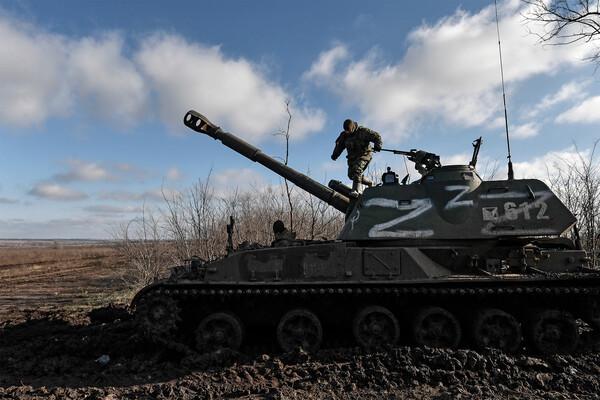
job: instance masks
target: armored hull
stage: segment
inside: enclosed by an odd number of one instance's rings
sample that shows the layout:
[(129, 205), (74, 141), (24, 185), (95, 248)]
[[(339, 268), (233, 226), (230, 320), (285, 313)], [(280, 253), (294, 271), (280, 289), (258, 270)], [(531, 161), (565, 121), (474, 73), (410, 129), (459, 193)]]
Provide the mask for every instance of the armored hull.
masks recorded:
[(579, 333), (575, 319), (580, 318), (595, 328), (600, 326), (600, 275), (588, 265), (586, 254), (575, 241), (560, 236), (574, 225), (575, 218), (543, 182), (535, 180), (481, 181), (473, 166), (435, 166), (420, 181), (406, 186), (392, 179), (367, 190), (355, 200), (322, 185), (263, 154), (260, 150), (221, 130), (198, 113), (189, 112), (184, 121), (187, 126), (221, 141), (227, 146), (275, 171), (346, 214), (346, 223), (336, 240), (319, 242), (295, 240), (279, 246), (233, 251), (223, 259), (209, 263), (193, 262), (175, 270), (170, 278), (141, 289), (132, 302), (142, 329), (154, 340), (182, 350), (210, 351), (219, 348), (235, 349), (258, 342), (275, 343), (285, 352), (301, 347), (310, 352), (324, 346), (354, 343), (369, 349), (401, 343), (442, 347), (495, 347), (508, 352), (526, 348), (543, 353), (571, 352), (576, 348)]

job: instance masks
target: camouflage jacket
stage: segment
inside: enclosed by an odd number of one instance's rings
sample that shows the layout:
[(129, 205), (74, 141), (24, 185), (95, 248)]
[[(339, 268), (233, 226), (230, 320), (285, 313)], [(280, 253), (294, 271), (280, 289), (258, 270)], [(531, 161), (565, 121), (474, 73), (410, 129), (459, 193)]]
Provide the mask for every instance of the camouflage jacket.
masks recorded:
[(374, 144), (375, 148), (381, 148), (382, 144), (381, 136), (376, 132), (368, 128), (359, 125), (358, 128), (353, 132), (342, 131), (336, 141), (332, 156), (332, 159), (336, 159), (340, 156), (344, 149), (347, 151), (347, 158), (349, 163), (360, 160), (370, 161), (372, 157), (372, 149), (370, 145), (371, 141)]
[(274, 233), (275, 240), (295, 240), (296, 238), (296, 233), (291, 231), (286, 228), (282, 232), (278, 232)]

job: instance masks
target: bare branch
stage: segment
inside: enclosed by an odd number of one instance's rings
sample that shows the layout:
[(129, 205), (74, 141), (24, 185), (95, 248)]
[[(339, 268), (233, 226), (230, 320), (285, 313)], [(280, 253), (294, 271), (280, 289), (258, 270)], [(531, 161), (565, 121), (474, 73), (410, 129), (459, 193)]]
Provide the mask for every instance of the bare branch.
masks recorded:
[[(600, 39), (600, 9), (599, 0), (521, 0), (529, 6), (528, 11), (523, 14), (525, 21), (535, 28), (528, 30), (537, 37), (540, 42), (551, 45), (568, 45), (580, 42), (587, 43)], [(595, 62), (600, 61), (600, 47), (584, 60)]]

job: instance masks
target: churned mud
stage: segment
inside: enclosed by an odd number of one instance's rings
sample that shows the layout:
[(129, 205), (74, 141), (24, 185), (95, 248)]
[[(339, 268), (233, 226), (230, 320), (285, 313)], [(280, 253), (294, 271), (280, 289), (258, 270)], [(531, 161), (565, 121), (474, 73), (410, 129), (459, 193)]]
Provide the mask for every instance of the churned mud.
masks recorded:
[(146, 398), (169, 399), (223, 398), (236, 399), (337, 399), (426, 398), (446, 399), (465, 398), (509, 398), (578, 399), (597, 398), (600, 393), (600, 359), (596, 340), (588, 335), (575, 355), (542, 357), (526, 354), (507, 355), (500, 353), (401, 347), (370, 354), (356, 348), (325, 350), (313, 355), (300, 352), (289, 354), (275, 354), (218, 352), (209, 354), (179, 355), (149, 343), (139, 335), (126, 309), (121, 307), (101, 307), (87, 314), (33, 313), (24, 321), (4, 324), (0, 331), (0, 398), (29, 399), (39, 398), (96, 399)]

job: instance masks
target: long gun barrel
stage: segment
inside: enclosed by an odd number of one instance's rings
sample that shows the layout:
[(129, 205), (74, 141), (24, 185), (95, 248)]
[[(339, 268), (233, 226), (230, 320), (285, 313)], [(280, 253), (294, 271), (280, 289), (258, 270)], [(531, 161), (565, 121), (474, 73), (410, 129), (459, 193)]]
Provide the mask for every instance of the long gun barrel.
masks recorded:
[(220, 140), (224, 145), (239, 153), (253, 161), (261, 164), (311, 194), (330, 205), (341, 212), (346, 213), (349, 205), (350, 201), (347, 197), (327, 187), (265, 154), (259, 149), (230, 133), (224, 131), (219, 127), (215, 125), (202, 115), (190, 109), (184, 118), (184, 124), (188, 127), (197, 132), (206, 134), (216, 140)]

